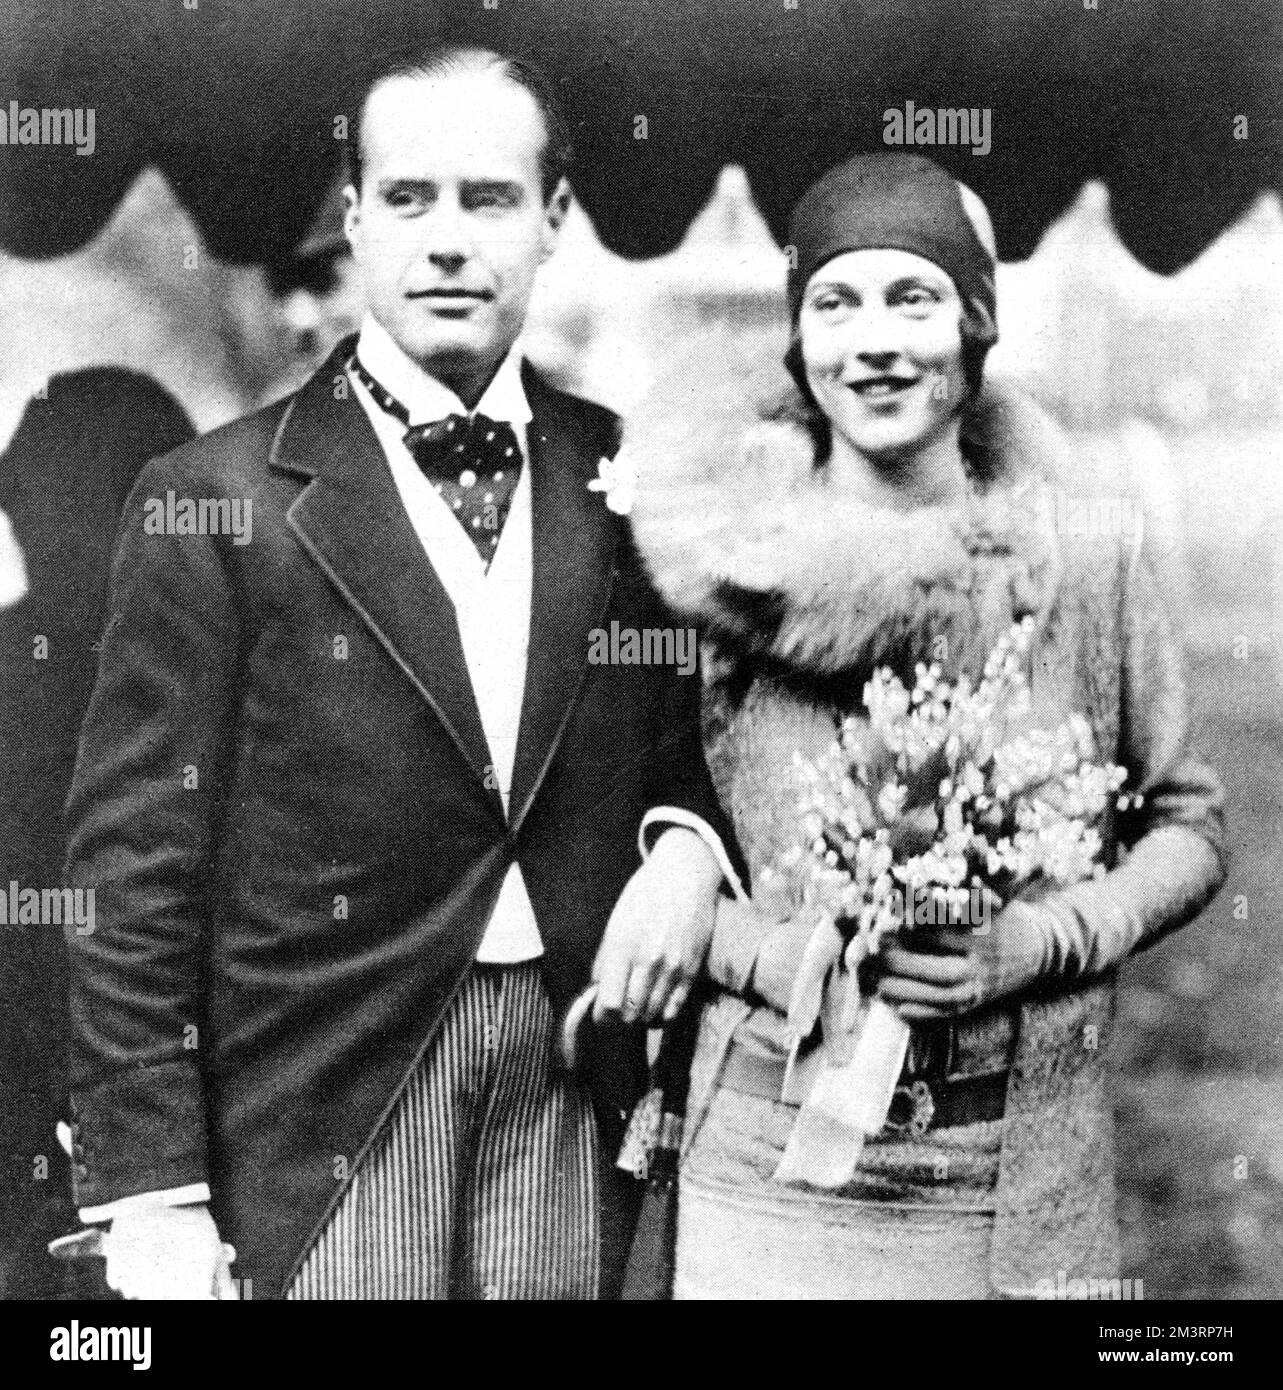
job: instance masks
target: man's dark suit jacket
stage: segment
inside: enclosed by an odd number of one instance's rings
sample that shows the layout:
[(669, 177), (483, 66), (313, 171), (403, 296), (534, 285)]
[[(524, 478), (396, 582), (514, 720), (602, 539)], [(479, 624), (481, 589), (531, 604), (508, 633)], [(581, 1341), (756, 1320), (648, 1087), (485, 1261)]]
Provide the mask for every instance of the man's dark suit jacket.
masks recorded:
[[(533, 596), (528, 671), (508, 817), (500, 801), (450, 602), (411, 527), (372, 427), (342, 376), (346, 343), (298, 394), (149, 464), (130, 497), (118, 537), (107, 632), (68, 807), (70, 882), (96, 890), (96, 932), (70, 940), (76, 1197), (82, 1208), (143, 1191), (209, 1181), (215, 1216), (257, 1298), (279, 1294), (363, 1156), (472, 962), (509, 865), (519, 863), (544, 938), (544, 979), (555, 1010), (583, 989), (611, 910), (639, 861), (635, 842), (642, 813), (657, 803), (685, 806), (726, 834), (700, 749), (698, 679), (669, 667), (588, 664), (591, 629), (672, 625), (641, 567), (626, 526), (586, 484), (618, 443), (618, 420), (603, 408), (558, 392), (527, 368), (533, 496)], [(175, 497), (252, 499), (252, 538), (145, 534), (146, 501)], [(646, 1075), (642, 1031), (595, 1057), (592, 1086), (607, 1146)]]

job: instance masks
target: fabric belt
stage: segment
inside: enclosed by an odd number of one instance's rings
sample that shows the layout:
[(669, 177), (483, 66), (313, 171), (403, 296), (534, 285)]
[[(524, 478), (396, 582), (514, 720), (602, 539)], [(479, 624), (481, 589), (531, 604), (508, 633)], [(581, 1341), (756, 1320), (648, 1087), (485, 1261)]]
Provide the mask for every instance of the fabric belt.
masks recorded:
[[(915, 1077), (896, 1087), (885, 1133), (907, 1133), (916, 1137), (934, 1130), (999, 1119), (1004, 1113), (1008, 1072), (1004, 1071), (954, 1079)], [(781, 1102), (786, 1063), (750, 1051), (732, 1041), (719, 1080), (719, 1086), (743, 1094)]]

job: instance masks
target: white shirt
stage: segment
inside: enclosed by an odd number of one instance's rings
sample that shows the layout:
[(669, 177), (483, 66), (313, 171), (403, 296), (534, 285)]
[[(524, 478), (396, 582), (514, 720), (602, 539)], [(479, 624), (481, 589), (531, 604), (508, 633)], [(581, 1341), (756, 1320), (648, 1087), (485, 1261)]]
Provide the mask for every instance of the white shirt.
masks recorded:
[[(356, 351), (366, 371), (407, 408), (413, 426), (455, 415), (481, 414), (513, 426), (525, 463), (488, 570), (475, 545), (402, 442), (407, 426), (380, 407), (354, 374), (351, 379), (382, 446), (410, 523), (454, 606), (461, 644), (504, 809), (508, 808), (525, 681), (532, 597), (533, 568), (531, 488), (527, 431), (532, 416), (520, 377), (520, 357), (515, 347), (507, 355), (473, 411), (467, 409), (453, 391), (421, 371), (372, 317), (365, 317)], [(518, 864), (510, 865), (476, 958), (483, 963), (517, 963), (543, 954), (542, 940)]]

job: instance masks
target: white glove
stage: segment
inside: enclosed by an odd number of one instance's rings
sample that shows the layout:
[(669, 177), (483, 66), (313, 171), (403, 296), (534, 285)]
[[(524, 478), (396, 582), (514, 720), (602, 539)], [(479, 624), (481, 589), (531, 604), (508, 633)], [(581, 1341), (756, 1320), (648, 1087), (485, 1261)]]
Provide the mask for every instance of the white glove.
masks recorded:
[(128, 1299), (155, 1300), (238, 1300), (238, 1288), (229, 1271), (236, 1256), (234, 1247), (223, 1244), (207, 1206), (166, 1206), (158, 1202), (145, 1202), (116, 1214), (103, 1241), (107, 1284)]

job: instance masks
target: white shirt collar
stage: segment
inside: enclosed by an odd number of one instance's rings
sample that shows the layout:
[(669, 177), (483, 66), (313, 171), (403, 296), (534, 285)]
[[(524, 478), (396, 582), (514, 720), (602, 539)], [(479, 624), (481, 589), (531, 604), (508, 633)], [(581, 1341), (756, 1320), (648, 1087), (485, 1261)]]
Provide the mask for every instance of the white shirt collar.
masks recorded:
[(431, 376), (406, 355), (383, 326), (367, 313), (363, 321), (356, 352), (367, 371), (408, 409), (411, 425), (433, 422), (452, 414), (470, 415), (477, 413), (512, 425), (520, 441), (533, 416), (521, 380), (521, 355), (517, 343), (510, 349), (474, 409), (470, 412), (452, 390)]

